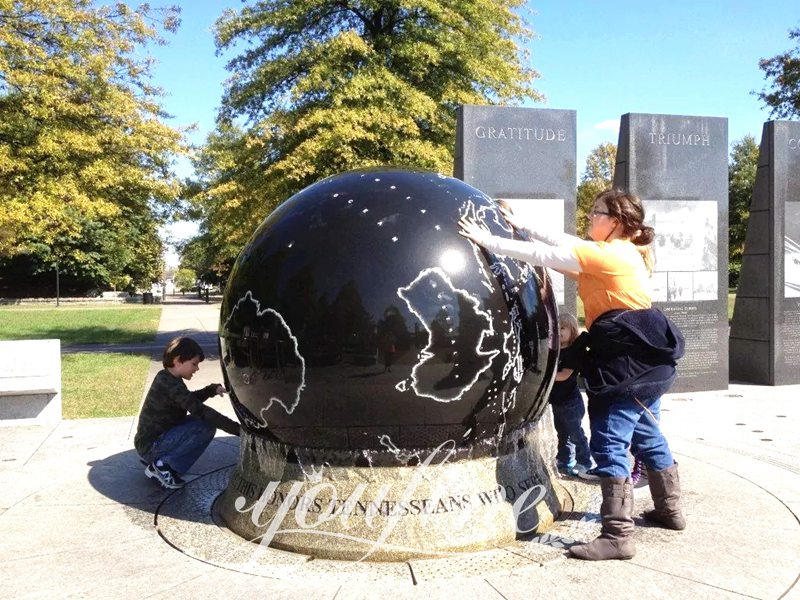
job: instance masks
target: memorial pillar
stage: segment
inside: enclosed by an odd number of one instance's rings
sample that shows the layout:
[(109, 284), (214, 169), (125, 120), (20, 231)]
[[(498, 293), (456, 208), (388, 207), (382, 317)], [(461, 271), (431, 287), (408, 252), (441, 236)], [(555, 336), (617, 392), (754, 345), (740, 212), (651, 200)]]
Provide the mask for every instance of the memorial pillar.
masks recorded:
[[(476, 187), (494, 199), (507, 201), (516, 213), (536, 227), (576, 234), (576, 111), (564, 110), (465, 105), (458, 108), (454, 176)], [(549, 271), (559, 309), (576, 314), (576, 284), (556, 271)]]
[(730, 334), (730, 373), (732, 379), (764, 385), (784, 385), (800, 383), (800, 262), (800, 122), (771, 121), (764, 124), (756, 178), (750, 209), (741, 270)]
[(678, 377), (672, 391), (692, 391), (728, 389), (728, 324), (727, 317), (728, 247), (728, 209), (727, 118), (630, 113), (622, 116), (614, 181), (615, 187), (623, 188), (639, 196), (645, 208), (647, 223), (655, 228), (656, 238), (652, 246), (655, 258), (655, 271), (652, 278), (654, 303), (680, 327), (686, 339), (686, 353), (679, 363)]

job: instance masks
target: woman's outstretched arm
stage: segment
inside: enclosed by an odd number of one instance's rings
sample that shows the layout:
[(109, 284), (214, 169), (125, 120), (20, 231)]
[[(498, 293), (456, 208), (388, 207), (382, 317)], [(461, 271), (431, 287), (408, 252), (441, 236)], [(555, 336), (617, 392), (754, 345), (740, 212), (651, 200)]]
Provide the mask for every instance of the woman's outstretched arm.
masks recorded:
[(580, 266), (572, 251), (572, 245), (550, 245), (536, 241), (529, 241), (515, 240), (494, 236), (483, 226), (474, 220), (464, 217), (459, 220), (459, 234), (463, 236), (493, 253), (503, 255), (533, 264), (570, 272), (580, 271)]
[(535, 230), (528, 226), (518, 217), (513, 212), (510, 207), (505, 203), (500, 203), (500, 212), (507, 223), (517, 230), (525, 233), (531, 237), (546, 244), (556, 246), (567, 246), (584, 241), (579, 238), (563, 232), (555, 232)]

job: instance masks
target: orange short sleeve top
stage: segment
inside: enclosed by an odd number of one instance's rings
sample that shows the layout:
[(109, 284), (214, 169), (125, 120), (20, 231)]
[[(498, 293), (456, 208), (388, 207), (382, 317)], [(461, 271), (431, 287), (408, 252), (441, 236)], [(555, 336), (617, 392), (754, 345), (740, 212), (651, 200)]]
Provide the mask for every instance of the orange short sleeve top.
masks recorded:
[(649, 275), (642, 256), (634, 244), (625, 240), (613, 240), (609, 242), (587, 242), (576, 245), (572, 250), (581, 268), (578, 277), (578, 293), (584, 305), (585, 317), (585, 325), (588, 329), (596, 318), (607, 311), (615, 309), (645, 309), (651, 307)]

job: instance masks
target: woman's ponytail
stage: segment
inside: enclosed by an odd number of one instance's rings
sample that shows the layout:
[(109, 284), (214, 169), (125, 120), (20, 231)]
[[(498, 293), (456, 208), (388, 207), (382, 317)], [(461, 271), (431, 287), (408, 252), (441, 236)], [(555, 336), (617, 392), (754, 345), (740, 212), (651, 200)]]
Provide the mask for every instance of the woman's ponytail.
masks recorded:
[(637, 245), (636, 247), (641, 256), (644, 262), (648, 272), (650, 276), (654, 273), (655, 263), (651, 246), (647, 245)]
[(622, 190), (607, 190), (598, 194), (597, 198), (604, 201), (610, 215), (620, 223), (623, 235), (636, 245), (650, 274), (654, 271), (655, 262), (650, 244), (655, 240), (655, 229), (643, 223), (645, 216), (644, 209), (638, 197)]
[(639, 246), (646, 246), (652, 243), (655, 238), (655, 232), (652, 227), (645, 225), (640, 225), (640, 227), (631, 238), (631, 242)]

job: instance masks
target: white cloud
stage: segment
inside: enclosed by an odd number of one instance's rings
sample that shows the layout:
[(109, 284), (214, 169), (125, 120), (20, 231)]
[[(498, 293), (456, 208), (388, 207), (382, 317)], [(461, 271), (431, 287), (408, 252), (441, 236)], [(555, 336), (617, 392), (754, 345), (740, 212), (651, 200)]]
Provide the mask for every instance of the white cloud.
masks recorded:
[(619, 119), (608, 119), (598, 123), (593, 126), (594, 129), (606, 130), (619, 131)]
[(186, 221), (183, 220), (179, 221), (175, 221), (166, 225), (167, 234), (172, 237), (180, 240), (184, 240), (196, 236), (199, 231), (199, 223), (195, 221)]

